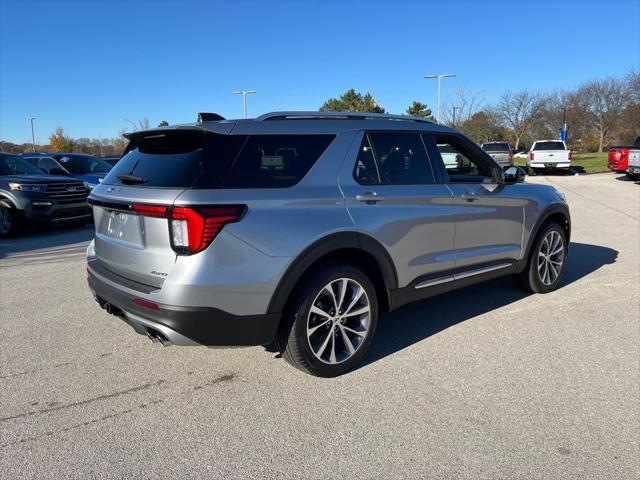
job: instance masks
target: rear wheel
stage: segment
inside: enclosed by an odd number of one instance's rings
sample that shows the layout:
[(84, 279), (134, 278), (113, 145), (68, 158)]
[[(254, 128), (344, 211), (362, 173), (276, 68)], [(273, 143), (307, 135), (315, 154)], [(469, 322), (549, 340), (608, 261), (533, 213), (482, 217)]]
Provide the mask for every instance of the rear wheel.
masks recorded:
[(531, 176), (535, 176), (536, 174), (536, 170), (533, 168), (529, 166), (528, 168), (527, 166), (527, 174)]
[(324, 377), (333, 377), (347, 372), (357, 365), (370, 346), (377, 325), (378, 307), (375, 289), (369, 278), (357, 268), (349, 265), (334, 265), (326, 267), (307, 276), (303, 281), (303, 286), (295, 291), (283, 316), (281, 327), (276, 337), (276, 344), (284, 359), (293, 366), (309, 374)]
[(566, 235), (562, 227), (554, 222), (546, 225), (537, 236), (530, 253), (525, 270), (515, 276), (517, 284), (525, 290), (536, 293), (547, 293), (555, 290), (558, 286), (566, 266), (566, 256), (567, 252)]
[(6, 202), (0, 202), (0, 238), (8, 238), (17, 235), (21, 230), (21, 222), (18, 213), (14, 207)]

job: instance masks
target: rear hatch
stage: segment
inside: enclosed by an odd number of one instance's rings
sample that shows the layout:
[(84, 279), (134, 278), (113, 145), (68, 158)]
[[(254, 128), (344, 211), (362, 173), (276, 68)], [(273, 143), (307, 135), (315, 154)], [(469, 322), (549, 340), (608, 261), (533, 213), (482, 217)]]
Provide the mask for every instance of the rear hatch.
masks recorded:
[[(139, 132), (130, 136), (130, 145), (122, 158), (92, 192), (89, 201), (93, 207), (95, 223), (95, 252), (100, 266), (116, 274), (148, 286), (161, 287), (176, 261), (176, 256), (184, 251), (174, 241), (169, 215), (174, 202), (185, 190), (197, 185), (214, 188), (221, 172), (225, 171), (235, 154), (225, 152), (225, 145), (242, 141), (241, 137), (214, 134), (196, 127), (157, 131)], [(206, 182), (199, 180), (201, 176), (206, 176)]]

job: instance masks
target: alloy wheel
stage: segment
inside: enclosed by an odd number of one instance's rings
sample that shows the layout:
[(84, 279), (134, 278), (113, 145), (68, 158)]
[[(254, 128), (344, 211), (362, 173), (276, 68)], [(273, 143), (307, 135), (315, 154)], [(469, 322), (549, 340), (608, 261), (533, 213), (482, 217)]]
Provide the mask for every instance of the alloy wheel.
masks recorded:
[(340, 278), (332, 281), (322, 288), (314, 300), (310, 309), (307, 320), (307, 340), (312, 351), (316, 358), (324, 363), (331, 364), (339, 364), (352, 357), (363, 343), (369, 331), (371, 315), (370, 302), (365, 290), (359, 282), (349, 278)]
[(538, 275), (542, 283), (547, 286), (553, 285), (557, 280), (562, 269), (564, 261), (564, 245), (562, 237), (558, 231), (552, 230), (544, 237), (539, 250), (537, 263)]

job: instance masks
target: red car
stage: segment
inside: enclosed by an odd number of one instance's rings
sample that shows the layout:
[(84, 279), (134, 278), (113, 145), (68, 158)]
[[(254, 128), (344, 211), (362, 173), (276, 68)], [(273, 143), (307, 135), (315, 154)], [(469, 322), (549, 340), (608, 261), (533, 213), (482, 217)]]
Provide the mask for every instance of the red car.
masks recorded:
[(640, 146), (640, 137), (638, 137), (635, 142), (635, 146), (614, 146), (609, 149), (608, 158), (608, 168), (613, 171), (623, 173), (627, 170), (628, 166), (629, 158), (629, 151)]

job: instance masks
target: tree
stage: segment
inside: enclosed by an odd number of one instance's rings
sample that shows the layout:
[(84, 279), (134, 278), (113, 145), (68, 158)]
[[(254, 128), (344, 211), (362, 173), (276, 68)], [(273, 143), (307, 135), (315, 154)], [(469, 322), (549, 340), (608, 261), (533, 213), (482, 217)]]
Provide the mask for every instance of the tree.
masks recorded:
[(423, 117), (433, 119), (431, 108), (430, 110), (427, 105), (417, 101), (413, 101), (412, 103), (406, 110), (407, 115), (419, 117)]
[(169, 126), (169, 124), (166, 120), (162, 120), (159, 124), (158, 127), (162, 127)]
[(607, 78), (602, 80), (596, 80), (588, 82), (581, 86), (576, 92), (577, 100), (587, 112), (589, 125), (596, 134), (598, 141), (598, 151), (602, 152), (605, 144), (609, 141), (614, 128), (619, 125), (622, 113), (625, 107), (625, 85), (620, 80), (612, 78)]
[(385, 109), (379, 106), (375, 99), (368, 92), (364, 95), (352, 89), (350, 89), (338, 98), (331, 98), (324, 103), (320, 108), (320, 111), (325, 112), (357, 112), (380, 113), (385, 113)]
[(494, 109), (497, 118), (506, 126), (512, 130), (513, 135), (515, 142), (514, 147), (517, 151), (522, 138), (530, 129), (539, 116), (541, 104), (539, 97), (535, 94), (525, 90), (515, 93), (508, 91), (501, 95), (500, 99)]
[(507, 133), (503, 127), (501, 127), (494, 113), (490, 111), (479, 111), (474, 114), (467, 120), (460, 125), (460, 129), (463, 133), (471, 138), (478, 143), (482, 143), (499, 140), (503, 140), (507, 137)]
[(51, 150), (55, 152), (69, 152), (73, 151), (75, 145), (73, 140), (64, 134), (64, 131), (62, 127), (58, 127), (50, 136), (49, 138)]
[(441, 108), (441, 123), (454, 127), (462, 124), (470, 119), (473, 115), (479, 111), (485, 100), (480, 91), (460, 87), (455, 94), (455, 99), (446, 98)]

